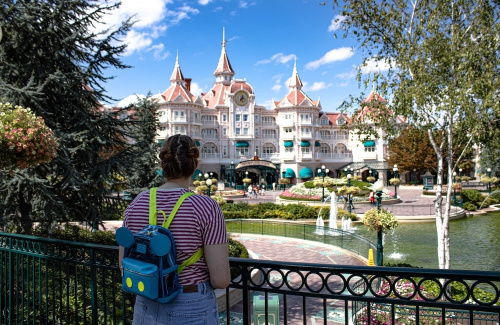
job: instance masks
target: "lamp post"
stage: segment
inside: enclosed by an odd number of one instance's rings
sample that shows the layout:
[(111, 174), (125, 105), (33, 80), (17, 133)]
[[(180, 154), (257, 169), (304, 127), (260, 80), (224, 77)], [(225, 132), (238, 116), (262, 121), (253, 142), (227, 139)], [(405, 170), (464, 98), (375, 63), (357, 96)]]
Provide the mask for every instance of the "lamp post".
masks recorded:
[(462, 168), (459, 168), (459, 175), (460, 179), (459, 182), (461, 183), (462, 172)]
[(318, 170), (318, 174), (319, 172), (322, 177), (322, 182), (323, 180), (322, 187), (322, 202), (324, 202), (325, 198), (324, 189), (325, 173), (325, 165), (322, 165), (320, 170), (319, 168)]
[[(491, 184), (492, 183), (488, 182), (488, 193), (491, 194)], [(488, 176), (490, 179), (491, 177), (491, 168), (487, 168)]]
[[(286, 174), (286, 170), (284, 168), (282, 171), (282, 179), (285, 179)], [(286, 183), (285, 185), (283, 182), (282, 187), (283, 192), (284, 192), (286, 188)]]
[[(455, 206), (457, 205), (456, 196), (456, 188), (454, 185), (453, 192), (454, 190), (453, 199), (453, 203), (454, 201), (453, 205)], [(456, 176), (456, 172), (453, 172), (453, 178), (454, 180)]]
[(235, 188), (236, 187), (235, 180), (236, 177), (235, 172), (234, 163), (232, 160), (230, 165), (231, 171), (231, 187)]
[(371, 169), (369, 171), (369, 177), (370, 177), (374, 176), (372, 175), (373, 173)]
[[(348, 193), (348, 211), (350, 214), (352, 210), (351, 209), (352, 202), (351, 195), (352, 194)], [(351, 186), (351, 179), (352, 175), (351, 174), (347, 174), (348, 186), (349, 189)]]
[(414, 167), (413, 171), (414, 175), (413, 174), (414, 177), (414, 181), (413, 179), (414, 185), (415, 187), (417, 184), (416, 170)]
[(207, 189), (208, 187), (207, 192), (207, 196), (210, 197), (211, 191), (212, 180), (211, 179), (207, 179), (206, 181)]
[[(382, 230), (378, 230), (380, 231), (377, 231), (377, 265), (379, 266), (383, 266), (383, 247), (382, 234)], [(377, 211), (379, 212), (381, 211), (382, 195), (382, 191), (384, 186), (382, 182), (379, 180), (372, 185), (373, 190), (375, 190), (377, 198), (376, 197), (377, 203)]]
[[(395, 164), (393, 168), (394, 176), (396, 178), (398, 178), (398, 168), (396, 164)], [(397, 199), (397, 183), (395, 183), (395, 196)]]

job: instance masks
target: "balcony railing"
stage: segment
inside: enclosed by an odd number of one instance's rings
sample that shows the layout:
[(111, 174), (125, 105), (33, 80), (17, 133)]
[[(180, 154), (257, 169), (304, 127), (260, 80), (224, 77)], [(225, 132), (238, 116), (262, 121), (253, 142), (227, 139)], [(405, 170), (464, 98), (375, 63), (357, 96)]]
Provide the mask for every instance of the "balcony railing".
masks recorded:
[(317, 139), (326, 140), (348, 140), (348, 135), (342, 135), (338, 134), (334, 135), (328, 135), (320, 134), (316, 133), (316, 137)]
[(187, 121), (186, 117), (175, 117), (171, 120), (174, 122), (187, 122)]
[(276, 159), (280, 158), (280, 154), (278, 153), (262, 153), (260, 157), (266, 159)]
[(269, 134), (263, 133), (261, 136), (261, 138), (266, 139), (275, 139), (278, 137), (274, 134)]
[(218, 121), (216, 120), (203, 120), (203, 124), (206, 125), (218, 125)]
[(351, 152), (343, 153), (318, 153), (318, 151), (315, 155), (316, 158), (352, 158), (352, 154)]
[(264, 126), (275, 126), (276, 124), (276, 122), (274, 121), (262, 121), (261, 125)]
[(217, 139), (220, 137), (216, 134), (207, 134), (203, 133), (202, 135), (204, 139)]
[(203, 158), (220, 158), (221, 156), (221, 154), (219, 153), (202, 153), (201, 156)]
[(191, 118), (191, 122), (194, 123), (201, 124), (202, 122), (200, 118)]
[[(242, 312), (242, 324), (251, 324), (253, 311), (251, 295), (263, 297), (265, 307), (260, 311), (263, 323), (268, 323), (276, 314), (269, 307), (270, 302), (275, 302), (279, 316), (279, 324), (304, 324), (312, 322), (326, 324), (334, 317), (336, 323), (351, 324), (375, 324), (377, 319), (383, 318), (387, 324), (399, 324), (408, 318), (407, 324), (465, 324), (490, 325), (497, 324), (500, 319), (499, 293), (500, 289), (500, 272), (398, 268), (299, 263), (230, 258), (230, 266), (238, 277), (234, 278), (222, 298), (224, 302), (220, 318), (230, 325), (236, 309)], [(82, 243), (29, 236), (0, 233), (0, 324), (132, 324), (134, 296), (122, 293), (120, 272), (118, 268), (118, 247)], [(290, 236), (311, 235), (305, 232), (290, 232)], [(425, 289), (429, 283), (435, 287), (431, 293)]]

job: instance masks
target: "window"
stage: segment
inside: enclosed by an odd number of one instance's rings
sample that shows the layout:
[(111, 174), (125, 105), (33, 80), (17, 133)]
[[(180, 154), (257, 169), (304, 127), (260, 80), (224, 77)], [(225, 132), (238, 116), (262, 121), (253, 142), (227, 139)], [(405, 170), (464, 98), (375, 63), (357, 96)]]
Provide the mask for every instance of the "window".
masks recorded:
[(301, 133), (304, 134), (310, 134), (310, 128), (306, 127), (308, 128), (301, 128)]
[(293, 132), (293, 128), (284, 128), (284, 132), (287, 134), (292, 133)]
[(243, 117), (243, 122), (248, 122), (248, 114), (244, 114)]
[(227, 145), (223, 145), (223, 156), (227, 156)]
[(302, 154), (309, 153), (310, 153), (310, 147), (301, 147), (301, 150)]
[(275, 151), (274, 146), (269, 144), (265, 144), (263, 147), (263, 152), (261, 152), (265, 155), (268, 154), (272, 154), (276, 152)]
[(158, 116), (160, 117), (165, 115), (165, 111), (159, 111)]
[(338, 125), (342, 125), (346, 123), (346, 121), (344, 119), (340, 118), (339, 118), (337, 122)]
[(248, 128), (243, 128), (243, 133), (244, 135), (248, 135)]
[(293, 153), (294, 151), (294, 147), (285, 147), (285, 153)]
[(259, 122), (259, 115), (255, 115), (255, 123), (258, 124)]
[(241, 120), (241, 114), (236, 114), (235, 119), (236, 122), (240, 122)]
[(320, 151), (322, 154), (326, 154), (329, 153), (329, 149), (328, 145), (324, 144), (321, 144)]
[(258, 157), (259, 153), (259, 147), (257, 146), (255, 146), (255, 153)]
[(323, 118), (320, 120), (320, 124), (323, 125), (328, 125), (328, 119), (327, 118)]
[(259, 136), (259, 129), (257, 128), (255, 128), (255, 136)]
[(159, 127), (159, 131), (162, 132), (164, 132), (166, 129), (166, 127)]
[(174, 134), (186, 134), (185, 126), (175, 126), (174, 129)]
[(249, 148), (247, 147), (236, 147), (236, 152), (237, 156), (247, 156), (249, 152)]
[(375, 146), (365, 146), (364, 149), (365, 152), (375, 152), (376, 150), (375, 151)]
[(301, 123), (302, 122), (310, 122), (310, 118), (309, 114), (300, 114)]
[(334, 153), (346, 153), (347, 151), (347, 149), (345, 145), (343, 144), (337, 144), (334, 149)]
[(285, 120), (291, 120), (293, 117), (293, 115), (291, 114), (285, 114), (284, 117)]
[(236, 135), (240, 135), (241, 133), (241, 128), (235, 128), (235, 133)]
[(182, 121), (185, 120), (185, 112), (183, 111), (174, 111), (174, 120), (178, 121)]
[(227, 122), (227, 114), (223, 114), (222, 116), (222, 120), (223, 122)]
[(223, 136), (227, 136), (227, 128), (224, 127), (223, 130)]
[(213, 154), (217, 153), (217, 150), (215, 145), (211, 143), (204, 145), (202, 152), (205, 154)]

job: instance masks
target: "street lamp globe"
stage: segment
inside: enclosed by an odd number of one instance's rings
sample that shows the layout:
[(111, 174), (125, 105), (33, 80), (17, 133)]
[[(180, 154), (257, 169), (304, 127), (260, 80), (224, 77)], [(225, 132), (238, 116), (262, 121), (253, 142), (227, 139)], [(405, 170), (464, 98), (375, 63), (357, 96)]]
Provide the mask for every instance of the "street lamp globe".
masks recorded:
[(325, 169), (325, 165), (322, 165), (321, 168), (322, 169), (324, 170)]
[(453, 172), (453, 176), (455, 177), (456, 176), (456, 172)]
[(372, 187), (373, 189), (374, 190), (378, 192), (378, 191), (382, 191), (384, 187), (384, 184), (379, 180), (377, 180), (373, 185)]
[(487, 172), (490, 173), (491, 172), (491, 168), (487, 168)]
[(462, 172), (462, 168), (460, 168), (459, 170), (460, 174)]
[(210, 179), (209, 179), (206, 181), (206, 185), (209, 186), (213, 185), (212, 184), (212, 180)]
[(319, 167), (317, 171), (319, 175), (320, 172), (321, 174), (321, 169)]
[(350, 174), (348, 174), (347, 177), (349, 180), (351, 179), (352, 175)]
[(329, 173), (329, 169), (327, 169), (325, 171), (327, 175)]
[(208, 172), (207, 174), (206, 172), (204, 175), (205, 178), (208, 178), (209, 176)]

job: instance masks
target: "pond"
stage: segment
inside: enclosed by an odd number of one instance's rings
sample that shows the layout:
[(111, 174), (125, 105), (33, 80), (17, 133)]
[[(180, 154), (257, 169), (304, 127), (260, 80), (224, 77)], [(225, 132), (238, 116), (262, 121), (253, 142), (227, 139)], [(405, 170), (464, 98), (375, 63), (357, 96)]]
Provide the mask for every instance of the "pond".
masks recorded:
[[(450, 269), (497, 271), (500, 270), (500, 255), (499, 251), (500, 245), (500, 210), (486, 214), (450, 221), (450, 252), (451, 256)], [(416, 266), (427, 268), (438, 268), (437, 249), (437, 235), (435, 222), (427, 222), (425, 223), (402, 223), (391, 233), (386, 234), (384, 240), (384, 263), (406, 263)], [(367, 230), (362, 224), (357, 224), (357, 233), (371, 240), (376, 244), (376, 234)]]

